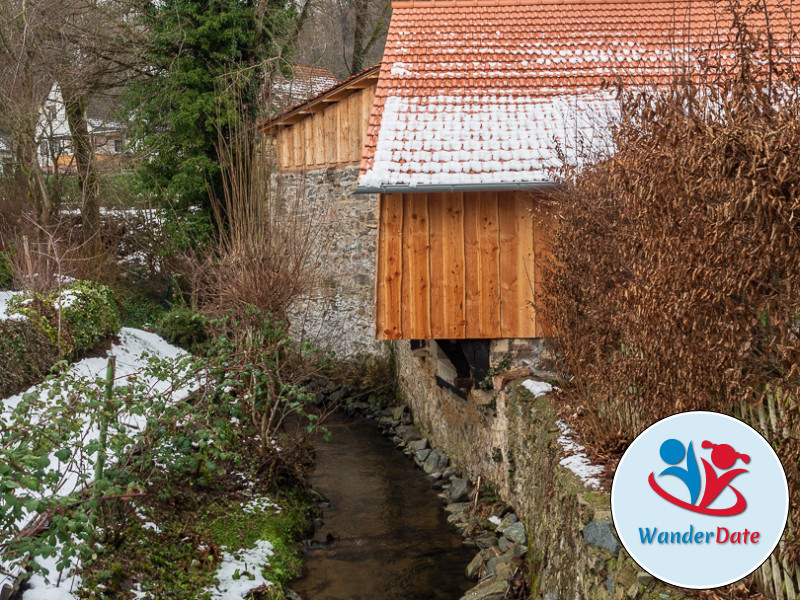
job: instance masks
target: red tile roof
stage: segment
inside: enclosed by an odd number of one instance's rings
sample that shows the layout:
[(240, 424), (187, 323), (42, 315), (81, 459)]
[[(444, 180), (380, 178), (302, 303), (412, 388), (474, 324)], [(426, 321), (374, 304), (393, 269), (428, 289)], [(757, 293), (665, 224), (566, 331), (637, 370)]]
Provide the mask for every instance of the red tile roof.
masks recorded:
[[(705, 0), (614, 2), (599, 0), (420, 0), (395, 3), (361, 165), (360, 187), (531, 183), (549, 180), (558, 160), (556, 147), (576, 155), (580, 144), (597, 142), (605, 118), (616, 109), (606, 85), (618, 81), (664, 83), (680, 64), (697, 65), (697, 59), (707, 52), (728, 52), (734, 37), (728, 3)], [(799, 30), (800, 16), (792, 1), (767, 0), (774, 35), (786, 39), (790, 21)], [(750, 17), (752, 26), (763, 26), (763, 14)]]

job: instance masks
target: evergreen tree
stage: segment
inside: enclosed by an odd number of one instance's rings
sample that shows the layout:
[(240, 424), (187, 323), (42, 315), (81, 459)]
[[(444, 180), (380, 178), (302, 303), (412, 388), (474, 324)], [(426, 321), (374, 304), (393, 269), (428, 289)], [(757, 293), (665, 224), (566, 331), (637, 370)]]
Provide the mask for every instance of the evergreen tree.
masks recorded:
[(224, 137), (228, 127), (238, 117), (252, 122), (258, 111), (259, 86), (264, 79), (264, 64), (278, 64), (267, 59), (279, 57), (283, 53), (297, 16), (292, 0), (150, 0), (140, 15), (149, 37), (148, 49), (149, 76), (134, 84), (129, 95), (133, 122), (132, 137), (141, 160), (139, 170), (143, 186), (177, 207), (200, 206), (208, 210), (211, 192), (219, 197), (222, 188), (217, 147), (220, 131)]

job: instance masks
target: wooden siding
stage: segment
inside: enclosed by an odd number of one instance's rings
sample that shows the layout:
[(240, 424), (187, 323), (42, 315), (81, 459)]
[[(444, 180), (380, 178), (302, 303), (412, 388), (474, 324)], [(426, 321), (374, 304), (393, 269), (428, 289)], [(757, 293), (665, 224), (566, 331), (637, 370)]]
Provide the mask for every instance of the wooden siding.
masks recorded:
[(279, 126), (275, 133), (275, 144), (279, 169), (285, 171), (302, 170), (360, 164), (364, 139), (375, 94), (376, 83), (371, 82), (366, 88), (353, 90), (347, 95), (329, 102), (318, 102), (310, 107), (307, 113), (301, 114), (293, 122)]
[(527, 338), (543, 336), (545, 325), (534, 307), (534, 300), (541, 284), (541, 264), (548, 248), (542, 227), (536, 224), (531, 212), (537, 203), (533, 195), (526, 192), (468, 192), (464, 193), (426, 193), (384, 195), (380, 196), (376, 291), (376, 338), (381, 339), (448, 339)]

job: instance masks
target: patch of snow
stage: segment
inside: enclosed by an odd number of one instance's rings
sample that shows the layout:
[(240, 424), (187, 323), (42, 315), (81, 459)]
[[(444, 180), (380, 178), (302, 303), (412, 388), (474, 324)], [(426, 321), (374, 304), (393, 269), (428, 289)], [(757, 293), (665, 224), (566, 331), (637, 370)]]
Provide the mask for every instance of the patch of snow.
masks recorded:
[(130, 591), (133, 595), (133, 600), (143, 600), (148, 597), (146, 592), (141, 589), (141, 585), (137, 582), (134, 586)]
[(240, 551), (236, 554), (224, 553), (216, 574), (218, 584), (213, 588), (208, 590), (214, 600), (240, 600), (246, 597), (249, 592), (261, 586), (269, 586), (273, 584), (265, 579), (261, 568), (269, 564), (268, 558), (273, 555), (272, 544), (265, 540), (259, 540), (254, 548)]
[(528, 379), (521, 384), (536, 398), (546, 394), (556, 389), (557, 389), (549, 383)]
[(573, 440), (573, 433), (563, 421), (559, 420), (555, 422), (559, 429), (560, 433), (558, 441), (564, 450), (568, 455), (558, 463), (567, 468), (580, 478), (585, 485), (594, 489), (599, 489), (600, 485), (599, 475), (602, 473), (602, 467), (592, 464), (586, 455), (582, 446)]
[[(185, 351), (170, 344), (155, 334), (132, 328), (122, 328), (119, 335), (119, 342), (113, 344), (108, 354), (116, 357), (115, 385), (123, 385), (133, 377), (143, 380), (140, 373), (147, 365), (148, 357), (175, 358), (187, 355)], [(50, 465), (57, 465), (62, 477), (55, 486), (28, 495), (34, 497), (65, 496), (79, 490), (85, 480), (84, 475), (94, 473), (88, 457), (76, 452), (66, 463), (61, 463), (54, 453), (50, 456)], [(33, 588), (23, 596), (24, 600), (37, 600), (44, 598), (59, 600), (71, 600), (76, 597), (68, 591), (73, 587), (77, 588), (80, 582), (62, 579), (60, 586), (55, 587), (53, 582), (48, 583), (41, 577), (34, 576), (31, 580)], [(108, 361), (104, 356), (84, 359), (71, 365), (69, 370), (72, 375), (93, 380), (104, 377)], [(20, 394), (2, 400), (0, 415), (0, 425), (8, 424), (11, 414), (27, 393), (36, 392), (43, 401), (49, 399), (50, 387), (46, 384), (39, 384)], [(161, 393), (170, 393), (173, 401), (184, 400), (193, 390), (189, 388), (170, 390), (171, 382), (154, 380), (147, 382), (152, 390)], [(96, 420), (87, 414), (81, 434), (84, 446), (99, 438), (99, 427)], [(142, 430), (146, 425), (146, 416), (120, 414), (117, 419), (121, 425)], [(0, 590), (4, 583), (11, 583), (21, 571), (18, 566), (0, 564), (0, 572), (8, 572), (4, 579), (0, 576)], [(30, 414), (31, 427), (36, 427), (38, 423), (48, 418), (46, 409), (39, 413)], [(36, 559), (52, 573), (57, 559), (53, 558), (52, 566), (47, 559)], [(17, 525), (22, 528), (28, 518), (24, 517)], [(68, 394), (69, 390), (64, 388), (60, 394)], [(49, 579), (57, 580), (57, 575)]]
[(47, 571), (45, 575), (34, 573), (28, 581), (30, 588), (23, 593), (23, 600), (78, 600), (77, 592), (80, 588), (82, 583), (81, 576), (74, 574), (60, 573), (56, 566), (58, 560), (57, 556), (48, 558), (38, 558), (37, 562)]
[(14, 315), (8, 315), (7, 311), (9, 307), (9, 302), (13, 297), (22, 295), (24, 293), (17, 291), (0, 291), (0, 320), (24, 320), (25, 316), (16, 314)]
[(500, 517), (494, 515), (488, 518), (489, 522), (496, 526), (500, 525), (502, 521)]
[(244, 512), (249, 513), (265, 512), (270, 508), (274, 509), (274, 512), (280, 512), (281, 508), (266, 497), (256, 497), (242, 507)]
[(59, 293), (54, 302), (55, 308), (62, 310), (71, 306), (82, 297), (80, 294), (76, 293), (72, 290), (66, 290)]

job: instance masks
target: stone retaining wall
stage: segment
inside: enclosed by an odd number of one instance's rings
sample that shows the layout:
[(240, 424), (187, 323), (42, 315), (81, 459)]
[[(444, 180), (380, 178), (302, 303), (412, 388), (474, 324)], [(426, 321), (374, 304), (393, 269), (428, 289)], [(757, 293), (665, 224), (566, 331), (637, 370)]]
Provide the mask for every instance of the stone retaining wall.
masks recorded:
[(316, 253), (321, 265), (321, 278), (314, 292), (296, 303), (290, 312), (292, 332), (295, 336), (313, 341), (322, 348), (334, 350), (339, 357), (346, 357), (361, 353), (382, 354), (387, 348), (374, 340), (374, 289), (378, 199), (377, 195), (354, 195), (359, 171), (359, 166), (341, 168), (319, 169), (306, 172), (280, 173), (273, 176), (272, 190), (278, 197), (290, 199), (299, 198), (312, 218), (320, 218), (322, 231)]
[(436, 385), (431, 358), (413, 356), (408, 342), (400, 342), (394, 345), (399, 384), (403, 399), (413, 413), (416, 426), (450, 457), (462, 474), (475, 482), (479, 479), (515, 509), (528, 532), (528, 544), (534, 596), (548, 600), (653, 598), (659, 600), (684, 597), (679, 590), (655, 582), (632, 561), (621, 547), (613, 531), (609, 495), (592, 489), (570, 470), (560, 464), (564, 457), (555, 411), (547, 395), (536, 398), (517, 381), (501, 391), (472, 391), (466, 399)]

